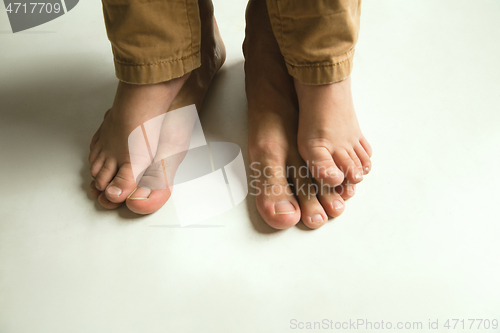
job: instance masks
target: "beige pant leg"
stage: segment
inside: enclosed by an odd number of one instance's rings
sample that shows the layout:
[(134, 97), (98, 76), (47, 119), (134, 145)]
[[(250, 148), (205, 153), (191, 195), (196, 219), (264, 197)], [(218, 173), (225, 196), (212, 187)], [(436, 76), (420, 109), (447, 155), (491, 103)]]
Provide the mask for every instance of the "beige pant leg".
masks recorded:
[(181, 76), (195, 69), (201, 65), (200, 49), (201, 39), (201, 25), (197, 0), (155, 0), (151, 1), (137, 0), (102, 0), (107, 34), (112, 46), (116, 75), (119, 80), (134, 84), (151, 84), (170, 80)]
[(361, 0), (267, 0), (269, 14), (274, 33), (286, 62), (288, 72), (302, 83), (311, 85), (326, 84), (342, 81), (349, 76), (352, 70), (353, 62), (354, 48), (358, 38), (360, 18), (360, 10)]

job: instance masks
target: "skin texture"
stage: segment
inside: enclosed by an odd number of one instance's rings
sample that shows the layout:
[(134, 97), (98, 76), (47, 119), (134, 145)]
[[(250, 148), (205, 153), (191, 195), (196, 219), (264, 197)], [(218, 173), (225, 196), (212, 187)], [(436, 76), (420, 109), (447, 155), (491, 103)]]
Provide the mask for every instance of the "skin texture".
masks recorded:
[[(311, 86), (302, 84), (289, 75), (271, 27), (265, 1), (251, 1), (247, 9), (247, 21), (246, 36), (243, 48), (246, 60), (245, 67), (249, 123), (249, 140), (248, 149), (253, 177), (250, 186), (256, 196), (257, 209), (267, 224), (276, 229), (287, 229), (301, 221), (311, 229), (319, 228), (327, 222), (329, 217), (338, 217), (344, 212), (345, 202), (355, 194), (355, 187), (371, 169), (371, 147), (361, 132), (352, 101), (350, 77), (335, 84)], [(103, 207), (113, 210), (125, 202), (131, 211), (141, 214), (150, 214), (160, 209), (169, 198), (171, 193), (169, 188), (161, 190), (138, 187), (134, 181), (128, 155), (127, 137), (136, 127), (162, 113), (195, 103), (199, 111), (210, 82), (225, 60), (225, 50), (214, 19), (211, 5), (208, 1), (200, 4), (200, 14), (202, 21), (202, 66), (183, 77), (159, 84), (138, 86), (120, 82), (113, 106), (106, 114), (103, 123), (92, 140), (89, 161), (91, 165), (91, 175), (96, 178), (91, 184), (91, 191)], [(162, 177), (163, 173), (157, 162), (144, 172), (147, 177)], [(158, 151), (168, 155), (169, 148), (159, 136), (149, 140), (158, 140)], [(178, 162), (173, 162), (168, 171), (173, 175), (183, 156), (179, 156)], [(162, 159), (157, 156), (155, 162)]]
[[(285, 229), (295, 225), (301, 220), (310, 228), (315, 229), (325, 224), (329, 217), (339, 217), (345, 209), (345, 201), (355, 194), (355, 186), (370, 169), (371, 148), (361, 133), (356, 117), (350, 91), (350, 78), (335, 84), (318, 86), (303, 85), (288, 74), (285, 63), (273, 34), (264, 2), (253, 1), (248, 5), (246, 38), (243, 47), (245, 56), (246, 86), (249, 111), (249, 157), (254, 176), (253, 186), (255, 190), (257, 208), (263, 219), (273, 228)], [(310, 169), (310, 173), (298, 171)]]
[[(225, 60), (225, 50), (213, 14), (213, 8), (210, 1), (203, 1), (199, 3), (202, 26), (202, 65), (194, 71), (176, 79), (161, 83), (149, 85), (135, 85), (119, 82), (113, 106), (108, 110), (100, 127), (92, 139), (89, 156), (90, 170), (91, 175), (94, 179), (90, 185), (91, 192), (103, 207), (109, 209), (116, 209), (125, 202), (130, 210), (139, 214), (147, 214), (155, 212), (163, 206), (170, 196), (170, 189), (158, 190), (150, 190), (143, 188), (138, 188), (133, 176), (128, 150), (128, 137), (133, 130), (145, 122), (167, 111), (193, 104), (200, 110), (203, 99), (213, 77), (223, 64)], [(161, 138), (149, 138), (149, 140), (158, 140)], [(159, 146), (158, 151), (166, 149)]]

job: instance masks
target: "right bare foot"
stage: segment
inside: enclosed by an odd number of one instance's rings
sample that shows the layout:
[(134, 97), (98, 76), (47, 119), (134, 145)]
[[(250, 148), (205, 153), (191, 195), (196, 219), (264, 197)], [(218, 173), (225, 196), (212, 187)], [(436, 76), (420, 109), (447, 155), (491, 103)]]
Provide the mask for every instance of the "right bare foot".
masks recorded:
[[(317, 228), (326, 223), (328, 216), (337, 217), (344, 211), (345, 200), (354, 195), (354, 185), (344, 184), (338, 187), (322, 187), (322, 192), (316, 193), (317, 185), (310, 175), (308, 167), (299, 153), (297, 145), (297, 136), (299, 117), (299, 105), (293, 79), (288, 73), (284, 60), (274, 36), (269, 20), (265, 1), (251, 0), (247, 8), (247, 26), (245, 42), (243, 46), (245, 57), (246, 86), (248, 102), (249, 126), (249, 156), (255, 180), (250, 184), (256, 191), (256, 206), (263, 219), (272, 227), (278, 229), (290, 228), (301, 220), (310, 228)], [(293, 188), (289, 185), (289, 181), (293, 184)]]
[(167, 111), (174, 110), (187, 105), (195, 104), (199, 110), (211, 80), (222, 65), (225, 59), (225, 49), (213, 16), (213, 8), (210, 1), (199, 1), (202, 26), (201, 67), (187, 74), (181, 78), (154, 85), (130, 85), (120, 82), (114, 104), (105, 117), (103, 123), (92, 140), (91, 149), (89, 160), (91, 164), (91, 175), (96, 178), (91, 184), (91, 191), (104, 208), (113, 209), (119, 207), (125, 200), (129, 209), (140, 214), (147, 214), (157, 211), (168, 199), (171, 191), (158, 189), (138, 188), (132, 172), (128, 148), (128, 136), (136, 128), (147, 121)]

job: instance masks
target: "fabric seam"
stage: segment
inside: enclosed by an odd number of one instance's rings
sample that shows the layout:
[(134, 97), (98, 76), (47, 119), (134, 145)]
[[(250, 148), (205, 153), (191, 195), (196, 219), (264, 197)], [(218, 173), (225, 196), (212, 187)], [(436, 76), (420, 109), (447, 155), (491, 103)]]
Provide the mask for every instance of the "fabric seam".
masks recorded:
[[(332, 64), (333, 63), (326, 63), (306, 64), (302, 65), (296, 64), (292, 64), (288, 62), (285, 62), (289, 65), (293, 67), (332, 67), (341, 65), (352, 60), (353, 56), (353, 54), (346, 59)], [(350, 50), (345, 53), (346, 54), (348, 54), (354, 51), (354, 48), (351, 48)]]
[(160, 61), (159, 62), (144, 64), (135, 64), (123, 62), (119, 60), (115, 59), (117, 58), (114, 59), (115, 63), (122, 65), (129, 66), (152, 66), (165, 63), (171, 63), (179, 61), (183, 61), (193, 57), (199, 56), (200, 52), (196, 52), (196, 53), (189, 55), (189, 56), (176, 59)]

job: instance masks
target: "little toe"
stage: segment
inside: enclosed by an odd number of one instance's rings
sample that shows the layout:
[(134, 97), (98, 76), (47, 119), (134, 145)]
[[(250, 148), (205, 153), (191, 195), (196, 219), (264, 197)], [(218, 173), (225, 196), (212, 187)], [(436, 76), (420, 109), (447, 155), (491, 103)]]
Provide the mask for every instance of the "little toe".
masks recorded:
[(345, 176), (345, 179), (351, 183), (358, 183), (362, 181), (363, 177), (363, 172), (361, 166), (361, 164), (357, 158), (357, 156), (353, 161), (354, 155), (354, 151), (351, 155), (347, 150), (343, 149), (339, 149), (333, 152), (333, 157), (334, 161)]
[(320, 202), (323, 207), (328, 215), (334, 218), (338, 217), (344, 212), (345, 208), (345, 204), (344, 200), (340, 194), (334, 188), (328, 187), (323, 187), (321, 191), (318, 196)]
[(313, 176), (319, 183), (333, 187), (341, 184), (344, 179), (344, 175), (334, 162), (332, 155), (326, 147), (317, 145), (311, 142), (307, 144), (299, 144), (299, 151), (301, 156), (308, 165)]
[(130, 164), (126, 164), (122, 165), (113, 179), (106, 188), (105, 193), (107, 199), (112, 202), (117, 203), (124, 202), (129, 195), (136, 187), (136, 183), (134, 178), (132, 169)]
[(360, 144), (361, 144), (363, 148), (370, 158), (372, 157), (372, 148), (368, 141), (367, 142), (366, 138), (362, 137), (360, 140)]
[(103, 191), (105, 190), (111, 180), (115, 175), (117, 170), (116, 161), (113, 159), (108, 159), (103, 163), (102, 167), (99, 172), (95, 177), (95, 186), (98, 190)]
[(354, 150), (356, 154), (359, 159), (363, 169), (363, 173), (364, 175), (368, 174), (371, 170), (371, 162), (370, 157), (362, 146), (361, 144), (354, 147)]

